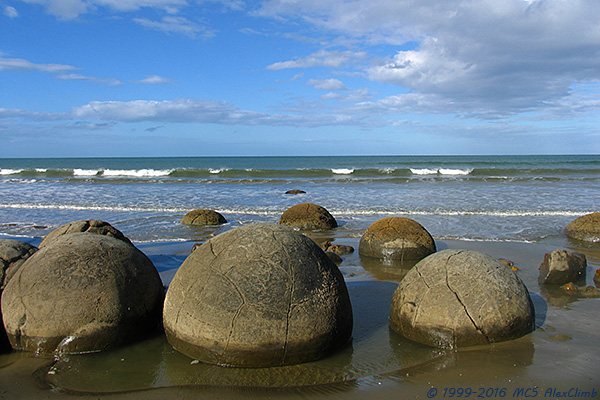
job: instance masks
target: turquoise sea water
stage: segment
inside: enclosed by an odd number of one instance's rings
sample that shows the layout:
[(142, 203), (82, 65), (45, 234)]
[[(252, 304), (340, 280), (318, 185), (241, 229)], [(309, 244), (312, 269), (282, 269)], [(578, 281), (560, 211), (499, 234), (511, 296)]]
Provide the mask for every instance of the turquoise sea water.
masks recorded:
[[(565, 226), (578, 216), (600, 210), (600, 155), (568, 156), (380, 156), (328, 157), (231, 157), (0, 159), (0, 235), (9, 236), (41, 237), (59, 225), (78, 219), (96, 218), (110, 222), (136, 242), (145, 242), (198, 239), (241, 224), (255, 222), (276, 222), (286, 209), (297, 203), (312, 202), (327, 208), (339, 222), (342, 236), (359, 237), (372, 221), (391, 215), (405, 216), (420, 221), (436, 239), (454, 239), (534, 241), (562, 233)], [(185, 213), (196, 208), (209, 208), (221, 212), (229, 222), (226, 226), (207, 231), (194, 230), (178, 223)], [(286, 195), (288, 189), (303, 189), (306, 194)]]

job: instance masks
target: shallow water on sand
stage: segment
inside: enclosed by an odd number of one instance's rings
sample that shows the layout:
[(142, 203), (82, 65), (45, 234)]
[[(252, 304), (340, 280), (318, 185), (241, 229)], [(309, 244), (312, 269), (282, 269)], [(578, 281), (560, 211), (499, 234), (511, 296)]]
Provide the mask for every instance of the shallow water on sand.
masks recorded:
[[(274, 398), (361, 398), (374, 395), (385, 398), (444, 398), (448, 397), (525, 398), (525, 389), (541, 398), (557, 398), (552, 390), (565, 391), (575, 388), (583, 393), (600, 392), (600, 321), (598, 314), (600, 299), (581, 298), (558, 289), (540, 287), (537, 280), (539, 266), (545, 253), (560, 247), (583, 252), (588, 258), (587, 285), (593, 285), (592, 275), (600, 266), (600, 248), (570, 242), (562, 235), (537, 244), (469, 241), (437, 241), (438, 250), (453, 248), (477, 250), (498, 258), (510, 259), (518, 269), (517, 273), (529, 289), (536, 309), (536, 331), (515, 341), (457, 351), (443, 351), (413, 343), (390, 331), (387, 322), (391, 296), (407, 269), (377, 261), (361, 259), (357, 251), (345, 257), (340, 269), (344, 275), (350, 292), (355, 321), (352, 344), (345, 349), (323, 360), (299, 365), (273, 368), (247, 369), (218, 367), (199, 363), (178, 353), (160, 336), (129, 346), (101, 353), (58, 357), (54, 359), (37, 358), (29, 354), (15, 352), (0, 356), (0, 398), (46, 397), (112, 394), (110, 398), (166, 398), (186, 396), (193, 398), (237, 398), (247, 396)], [(166, 284), (189, 253), (193, 242), (139, 244), (155, 264)], [(37, 387), (28, 391), (16, 390), (15, 376), (36, 383)], [(333, 236), (335, 244), (348, 244), (358, 249), (358, 238)], [(317, 241), (332, 238), (327, 232), (314, 236)]]

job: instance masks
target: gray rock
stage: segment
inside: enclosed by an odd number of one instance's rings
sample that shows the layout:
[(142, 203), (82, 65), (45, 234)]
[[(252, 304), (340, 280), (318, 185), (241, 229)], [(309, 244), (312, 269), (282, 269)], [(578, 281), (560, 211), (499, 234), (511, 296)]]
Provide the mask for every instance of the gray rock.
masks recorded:
[(600, 212), (583, 215), (572, 222), (566, 227), (565, 232), (568, 237), (579, 240), (593, 242), (600, 242)]
[(435, 252), (436, 248), (435, 242), (427, 230), (420, 224), (412, 219), (401, 217), (388, 217), (379, 220), (369, 226), (361, 238), (359, 245), (359, 254), (365, 256), (383, 259), (400, 261), (419, 260)]
[(306, 192), (302, 190), (298, 189), (292, 189), (287, 191), (286, 190), (285, 194), (305, 194)]
[(40, 249), (46, 246), (54, 240), (66, 234), (86, 232), (113, 237), (126, 243), (132, 245), (131, 241), (120, 231), (113, 227), (110, 223), (99, 220), (92, 219), (90, 220), (81, 220), (68, 223), (57, 228), (48, 234), (42, 241), (39, 247)]
[(352, 329), (352, 311), (349, 296), (341, 273), (335, 265), (311, 239), (287, 227), (262, 223), (238, 227), (212, 238), (190, 254), (177, 272), (167, 292), (163, 316), (164, 325), (168, 341), (180, 352), (203, 362), (228, 366), (249, 367), (263, 367), (294, 364), (316, 360), (348, 343)]
[(142, 338), (159, 327), (164, 295), (164, 290), (159, 276), (151, 261), (141, 252), (133, 246), (109, 236), (87, 233), (73, 233), (57, 238), (34, 254), (25, 262), (8, 283), (2, 295), (2, 306), (5, 328), (11, 344), (14, 349), (43, 353), (78, 353), (104, 350)]
[(210, 225), (218, 225), (227, 223), (227, 220), (219, 213), (213, 210), (203, 209), (197, 209), (189, 212), (182, 218), (181, 223), (183, 224), (199, 226)]
[(444, 250), (427, 257), (415, 265), (406, 275), (393, 295), (390, 313), (390, 327), (407, 338), (433, 347), (452, 348), (493, 343), (515, 339), (534, 330), (534, 308), (526, 287), (513, 271), (496, 259), (478, 252), (463, 250)]
[(545, 254), (543, 261), (539, 268), (540, 273), (539, 278), (540, 282), (544, 284), (556, 284), (560, 285), (585, 279), (587, 263), (585, 255), (580, 253), (572, 252), (562, 249), (558, 249), (550, 253)]
[(303, 203), (292, 206), (284, 212), (280, 218), (279, 224), (289, 226), (296, 229), (305, 230), (326, 230), (336, 228), (338, 225), (334, 217), (323, 207), (312, 203)]

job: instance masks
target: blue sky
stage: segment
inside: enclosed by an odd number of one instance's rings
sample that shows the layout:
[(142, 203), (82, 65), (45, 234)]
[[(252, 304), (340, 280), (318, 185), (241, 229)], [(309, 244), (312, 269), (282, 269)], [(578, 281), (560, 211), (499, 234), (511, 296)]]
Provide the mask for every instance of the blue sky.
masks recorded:
[(600, 9), (596, 0), (271, 0), (267, 1), (175, 0), (0, 0), (0, 157), (274, 155), (417, 154), (515, 154), (600, 153)]

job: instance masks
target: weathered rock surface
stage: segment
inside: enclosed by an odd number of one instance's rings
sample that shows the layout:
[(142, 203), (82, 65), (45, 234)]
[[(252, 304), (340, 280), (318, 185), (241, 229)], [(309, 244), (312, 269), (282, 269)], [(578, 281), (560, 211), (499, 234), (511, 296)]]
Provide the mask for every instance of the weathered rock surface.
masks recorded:
[(346, 254), (350, 254), (354, 252), (354, 248), (352, 246), (346, 245), (337, 245), (333, 244), (329, 241), (327, 241), (321, 245), (322, 249), (326, 251), (332, 252), (340, 256)]
[(600, 212), (593, 213), (584, 215), (576, 219), (566, 227), (565, 232), (568, 237), (579, 240), (593, 242), (600, 242)]
[[(22, 264), (33, 254), (37, 251), (37, 247), (21, 241), (9, 239), (0, 239), (0, 298), (1, 298), (3, 290), (6, 285)], [(0, 307), (0, 353), (6, 352), (12, 350), (2, 322), (2, 312)]]
[(420, 224), (412, 219), (401, 217), (388, 217), (379, 220), (370, 225), (361, 238), (359, 245), (359, 255), (384, 259), (405, 261), (412, 260), (419, 260), (435, 252), (436, 248), (435, 242), (427, 230)]
[(323, 207), (312, 203), (302, 203), (291, 207), (283, 213), (278, 224), (289, 226), (293, 228), (304, 230), (324, 230), (336, 228), (338, 225), (334, 217)]
[(227, 223), (227, 220), (219, 213), (213, 210), (203, 209), (197, 209), (189, 212), (182, 218), (181, 223), (189, 225), (194, 225), (198, 226), (205, 225), (218, 225)]
[(287, 227), (274, 224), (252, 224), (233, 229), (208, 240), (188, 257), (179, 269), (169, 287), (166, 297), (163, 318), (167, 339), (180, 352), (203, 362), (228, 366), (263, 367), (294, 364), (316, 360), (346, 344), (351, 336), (352, 326), (352, 311), (349, 296), (341, 273), (335, 265), (311, 239)]
[(287, 191), (286, 190), (285, 194), (302, 194), (306, 193), (305, 191), (298, 189), (292, 189)]
[(586, 273), (587, 261), (584, 254), (580, 253), (572, 252), (562, 249), (558, 249), (550, 253), (546, 253), (543, 261), (539, 268), (539, 281), (544, 284), (556, 284), (560, 285), (572, 282), (576, 282), (586, 278)]
[(411, 340), (435, 347), (452, 348), (492, 343), (515, 339), (534, 330), (534, 308), (526, 287), (513, 271), (496, 259), (478, 252), (463, 250), (444, 250), (426, 257), (411, 269), (400, 283), (393, 296), (390, 314), (390, 327)]
[(39, 247), (41, 249), (56, 239), (64, 235), (68, 234), (86, 232), (113, 237), (126, 243), (132, 245), (131, 241), (120, 231), (113, 227), (110, 223), (99, 220), (92, 219), (90, 220), (81, 220), (68, 223), (57, 228), (48, 234), (42, 241)]
[(105, 350), (146, 336), (160, 326), (160, 321), (164, 291), (159, 275), (151, 261), (135, 247), (113, 237), (89, 233), (73, 233), (57, 238), (28, 258), (8, 283), (2, 295), (2, 306), (4, 323), (8, 337), (14, 349), (43, 353), (78, 353)]

